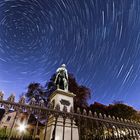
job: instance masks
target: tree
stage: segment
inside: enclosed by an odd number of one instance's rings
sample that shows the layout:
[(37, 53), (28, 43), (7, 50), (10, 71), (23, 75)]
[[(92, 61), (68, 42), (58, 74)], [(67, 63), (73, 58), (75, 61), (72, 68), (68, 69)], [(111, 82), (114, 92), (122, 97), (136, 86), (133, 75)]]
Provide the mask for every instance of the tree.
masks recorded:
[(79, 107), (86, 108), (88, 107), (88, 102), (87, 102), (91, 95), (91, 93), (90, 89), (85, 86), (81, 85), (78, 84), (74, 76), (72, 76), (74, 75), (69, 73), (68, 77), (69, 75), (69, 91), (75, 94), (76, 96), (74, 98), (74, 103), (75, 107)]
[(89, 108), (89, 110), (93, 111), (91, 112), (96, 112), (97, 114), (101, 113), (102, 114), (107, 114), (107, 111), (108, 107), (100, 103), (96, 102), (95, 103), (90, 105)]
[(45, 86), (47, 88), (46, 92), (47, 90), (48, 97), (57, 89), (55, 84), (54, 83), (54, 79), (55, 81), (56, 74), (53, 74), (51, 77), (49, 82), (47, 82)]
[(108, 111), (108, 115), (109, 113), (112, 117), (113, 116), (126, 119), (131, 119), (136, 115), (137, 111), (135, 110), (134, 109), (134, 108), (125, 104), (121, 103), (115, 103), (117, 104), (109, 105), (107, 111)]
[(132, 117), (132, 120), (134, 120), (140, 123), (140, 113), (139, 112), (135, 113)]
[(113, 116), (126, 119), (132, 119), (138, 121), (140, 120), (140, 114), (138, 114), (136, 110), (132, 107), (125, 104), (121, 101), (122, 102), (118, 101), (115, 101), (114, 104), (110, 104), (109, 106), (106, 106), (102, 104), (95, 102), (95, 103), (90, 105), (89, 109), (93, 112), (97, 112), (98, 115), (99, 113)]
[(44, 100), (45, 103), (47, 103), (47, 93), (44, 87), (39, 83), (30, 83), (27, 88), (27, 93), (26, 91), (25, 95), (27, 98), (27, 102), (28, 102), (33, 98), (35, 98), (37, 104), (38, 103), (39, 103), (40, 100)]

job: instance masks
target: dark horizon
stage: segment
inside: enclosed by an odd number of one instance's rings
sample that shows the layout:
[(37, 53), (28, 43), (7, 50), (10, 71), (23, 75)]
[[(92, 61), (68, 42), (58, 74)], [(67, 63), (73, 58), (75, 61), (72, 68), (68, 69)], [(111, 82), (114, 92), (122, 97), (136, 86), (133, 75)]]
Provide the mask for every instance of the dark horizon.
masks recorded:
[(105, 104), (111, 104), (114, 100), (118, 101), (122, 101), (140, 111), (140, 93), (139, 95), (140, 87), (140, 38), (140, 0), (111, 0), (93, 0), (89, 1), (85, 0), (39, 0), (41, 1), (33, 0), (1, 0), (0, 3), (0, 90), (4, 91), (7, 97), (14, 92), (16, 93), (16, 98), (18, 99), (21, 93), (25, 91), (29, 83), (36, 82), (43, 84), (49, 80), (51, 76), (61, 64), (65, 63), (69, 72), (74, 74), (79, 84), (85, 85), (91, 89), (93, 94), (88, 103), (92, 103), (95, 101)]

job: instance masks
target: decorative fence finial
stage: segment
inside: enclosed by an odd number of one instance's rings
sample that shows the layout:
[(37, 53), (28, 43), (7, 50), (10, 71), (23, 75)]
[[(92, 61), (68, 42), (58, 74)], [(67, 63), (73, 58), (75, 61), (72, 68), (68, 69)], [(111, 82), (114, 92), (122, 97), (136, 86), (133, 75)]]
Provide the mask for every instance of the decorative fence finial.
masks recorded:
[(19, 101), (19, 104), (25, 104), (25, 96), (22, 96)]
[(98, 118), (98, 116), (96, 112), (94, 112), (94, 117), (97, 118)]
[(108, 118), (107, 117), (106, 114), (103, 115), (104, 119)]
[(78, 106), (77, 110), (77, 114), (81, 114), (80, 108)]
[(99, 118), (103, 118), (103, 117), (101, 113), (99, 113)]
[(63, 108), (63, 112), (67, 112), (67, 107), (65, 105)]
[(41, 107), (44, 107), (44, 100), (41, 100), (39, 103), (40, 108)]
[(4, 94), (1, 90), (0, 95), (0, 99), (2, 102)]
[(71, 107), (70, 110), (71, 113), (74, 113), (73, 107)]
[(7, 101), (12, 102), (16, 101), (15, 100), (15, 96), (16, 95), (12, 94), (8, 97)]
[(29, 104), (31, 105), (35, 105), (36, 100), (35, 99), (34, 97), (33, 97), (30, 102)]
[(58, 103), (55, 108), (55, 110), (60, 111), (60, 105)]
[(88, 116), (93, 117), (91, 109), (88, 114)]
[(115, 120), (116, 120), (115, 116), (113, 116), (112, 119)]
[(111, 120), (112, 119), (110, 115), (108, 115), (108, 119)]
[(87, 116), (87, 113), (85, 108), (83, 111), (83, 115)]

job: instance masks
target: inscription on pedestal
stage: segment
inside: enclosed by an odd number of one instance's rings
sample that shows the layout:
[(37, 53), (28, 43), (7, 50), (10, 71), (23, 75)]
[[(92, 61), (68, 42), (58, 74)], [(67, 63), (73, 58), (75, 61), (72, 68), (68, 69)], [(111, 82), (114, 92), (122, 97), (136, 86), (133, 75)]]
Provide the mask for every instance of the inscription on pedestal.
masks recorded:
[(63, 106), (64, 105), (69, 106), (70, 104), (71, 103), (67, 100), (61, 99), (60, 102)]

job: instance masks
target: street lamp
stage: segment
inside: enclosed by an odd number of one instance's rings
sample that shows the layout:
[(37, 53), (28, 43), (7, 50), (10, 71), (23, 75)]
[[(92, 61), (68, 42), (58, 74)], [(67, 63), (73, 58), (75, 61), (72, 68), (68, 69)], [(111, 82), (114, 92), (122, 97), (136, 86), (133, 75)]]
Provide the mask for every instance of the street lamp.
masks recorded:
[(20, 132), (21, 140), (23, 140), (23, 135), (25, 134), (27, 126), (26, 122), (21, 122), (23, 123), (19, 122), (18, 121), (18, 125), (17, 130)]
[(20, 123), (18, 129), (21, 133), (26, 131), (27, 125), (26, 127), (25, 123), (21, 123), (21, 125)]

